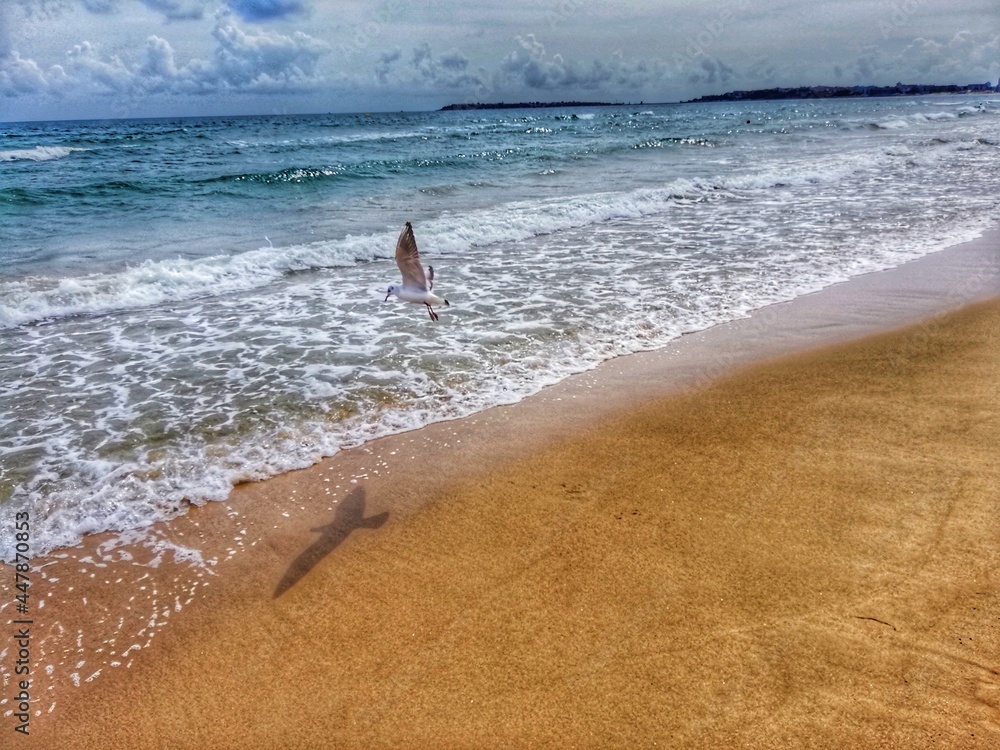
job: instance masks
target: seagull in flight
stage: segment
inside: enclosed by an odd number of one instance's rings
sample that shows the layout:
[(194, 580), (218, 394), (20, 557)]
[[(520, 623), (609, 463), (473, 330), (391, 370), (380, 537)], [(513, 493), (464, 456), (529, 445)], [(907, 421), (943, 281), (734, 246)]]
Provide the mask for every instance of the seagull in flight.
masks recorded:
[(440, 318), (431, 305), (440, 305), (449, 306), (449, 301), (432, 293), (434, 276), (433, 267), (428, 267), (426, 275), (420, 261), (411, 223), (406, 222), (397, 242), (395, 258), (404, 282), (400, 285), (394, 284), (389, 286), (384, 302), (394, 294), (403, 301), (425, 305), (432, 320), (436, 321)]

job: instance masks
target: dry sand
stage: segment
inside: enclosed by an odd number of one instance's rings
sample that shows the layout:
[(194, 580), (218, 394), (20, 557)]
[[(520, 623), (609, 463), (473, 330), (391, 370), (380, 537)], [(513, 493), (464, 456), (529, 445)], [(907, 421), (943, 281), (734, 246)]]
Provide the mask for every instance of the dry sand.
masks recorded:
[[(232, 559), (223, 578), (126, 668), (109, 670), (90, 688), (56, 690), (58, 709), (33, 721), (31, 741), (5, 740), (5, 746), (139, 750), (150, 748), (826, 747), (849, 748), (1000, 747), (1000, 465), (1000, 301), (994, 300), (903, 330), (754, 365), (707, 385), (610, 416), (592, 412), (544, 440), (521, 421), (494, 452), (488, 440), (463, 449), (461, 466), (448, 465), (447, 439), (474, 441), (484, 430), (435, 427), (436, 449), (411, 459), (401, 447), (377, 461), (378, 446), (354, 454), (356, 480), (332, 492), (329, 463), (237, 490), (230, 507), (259, 521), (253, 550)], [(307, 511), (272, 530), (273, 514), (294, 494)], [(209, 529), (226, 521), (219, 509), (199, 509), (182, 522)], [(407, 468), (413, 460), (428, 461), (433, 477)]]

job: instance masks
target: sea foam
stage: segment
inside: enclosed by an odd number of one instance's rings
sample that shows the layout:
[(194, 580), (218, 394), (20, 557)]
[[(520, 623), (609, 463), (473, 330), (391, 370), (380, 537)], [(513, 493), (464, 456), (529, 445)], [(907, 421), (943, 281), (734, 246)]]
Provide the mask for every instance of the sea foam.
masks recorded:
[[(148, 307), (210, 295), (228, 294), (260, 288), (291, 272), (341, 267), (392, 257), (398, 231), (394, 228), (381, 232), (283, 247), (267, 247), (238, 254), (192, 259), (148, 260), (118, 272), (63, 278), (28, 277), (0, 283), (0, 328), (10, 328), (38, 321)], [(638, 218), (656, 213), (678, 201), (714, 200), (725, 196), (728, 191), (746, 191), (840, 179), (862, 167), (871, 168), (872, 160), (866, 156), (863, 160), (846, 157), (807, 165), (708, 179), (676, 179), (664, 187), (596, 193), (531, 202), (517, 201), (495, 207), (431, 218), (420, 225), (421, 248), (436, 255), (461, 254), (471, 247), (520, 241), (538, 236), (619, 219)]]
[(37, 146), (31, 149), (0, 150), (0, 162), (27, 161), (33, 161), (37, 162), (54, 160), (64, 158), (75, 152), (86, 151), (90, 149), (56, 146)]

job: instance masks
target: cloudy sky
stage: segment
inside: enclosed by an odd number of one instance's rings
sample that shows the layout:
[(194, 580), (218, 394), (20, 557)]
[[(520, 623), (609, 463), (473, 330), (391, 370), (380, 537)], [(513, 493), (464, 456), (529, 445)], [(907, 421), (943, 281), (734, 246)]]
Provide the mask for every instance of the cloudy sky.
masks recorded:
[(738, 89), (817, 84), (969, 83), (1000, 79), (1000, 2), (996, 0), (504, 0), (373, 0), (0, 0), (0, 121), (177, 115), (428, 110), (451, 102), (563, 100), (663, 102)]

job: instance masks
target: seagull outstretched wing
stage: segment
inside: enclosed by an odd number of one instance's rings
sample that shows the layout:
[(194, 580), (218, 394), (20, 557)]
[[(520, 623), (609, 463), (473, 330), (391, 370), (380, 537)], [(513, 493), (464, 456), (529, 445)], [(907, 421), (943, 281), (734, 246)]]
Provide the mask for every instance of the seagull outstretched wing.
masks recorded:
[(410, 222), (406, 222), (397, 242), (396, 251), (396, 262), (401, 272), (404, 286), (411, 287), (424, 291), (428, 291), (428, 280), (420, 261), (417, 247)]

